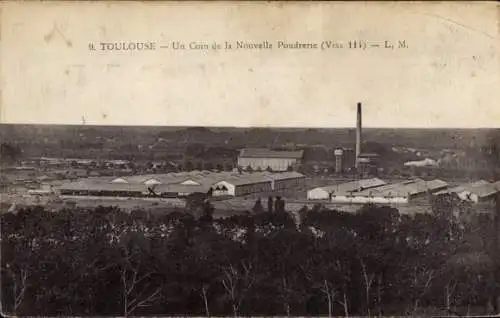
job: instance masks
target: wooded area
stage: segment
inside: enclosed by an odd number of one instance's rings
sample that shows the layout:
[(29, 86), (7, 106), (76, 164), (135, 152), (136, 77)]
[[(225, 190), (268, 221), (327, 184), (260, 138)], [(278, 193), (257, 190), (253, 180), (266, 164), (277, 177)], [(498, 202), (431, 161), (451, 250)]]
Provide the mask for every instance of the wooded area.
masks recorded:
[(157, 314), (167, 315), (182, 314), (210, 316), (219, 315), (389, 315), (490, 313), (494, 311), (495, 271), (491, 255), (495, 255), (493, 224), (489, 216), (472, 215), (466, 223), (451, 217), (452, 206), (446, 202), (435, 202), (434, 215), (401, 216), (394, 208), (367, 206), (355, 214), (326, 210), (318, 206), (311, 210), (305, 208), (301, 211), (302, 221), (298, 227), (288, 213), (278, 210), (214, 220), (205, 212), (199, 218), (183, 212), (155, 215), (140, 210), (127, 214), (113, 207), (100, 207), (92, 210), (75, 208), (53, 212), (37, 207), (2, 214), (2, 303), (4, 312), (20, 315), (118, 315), (123, 316)]

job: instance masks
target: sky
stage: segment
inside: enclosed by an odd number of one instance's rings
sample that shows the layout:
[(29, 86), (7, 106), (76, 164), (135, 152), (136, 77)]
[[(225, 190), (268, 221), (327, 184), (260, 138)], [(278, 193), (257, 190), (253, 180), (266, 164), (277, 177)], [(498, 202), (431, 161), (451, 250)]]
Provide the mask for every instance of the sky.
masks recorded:
[[(363, 103), (363, 126), (370, 127), (455, 128), (500, 127), (500, 106), (499, 9), (492, 3), (321, 3), (234, 3), (226, 2), (204, 3), (94, 3), (16, 3), (2, 3), (0, 57), (1, 102), (0, 121), (6, 123), (121, 125), (272, 127), (354, 127), (356, 103)], [(387, 41), (397, 47), (398, 41), (405, 41), (407, 49), (277, 49), (277, 41), (311, 43), (334, 41), (346, 45), (349, 40), (367, 41), (383, 45)], [(257, 43), (268, 41), (274, 49), (172, 50), (174, 40), (188, 45), (192, 42), (209, 44), (241, 41)], [(89, 51), (89, 43), (117, 42), (153, 41), (158, 49), (147, 51)], [(157, 47), (169, 44), (166, 50)]]

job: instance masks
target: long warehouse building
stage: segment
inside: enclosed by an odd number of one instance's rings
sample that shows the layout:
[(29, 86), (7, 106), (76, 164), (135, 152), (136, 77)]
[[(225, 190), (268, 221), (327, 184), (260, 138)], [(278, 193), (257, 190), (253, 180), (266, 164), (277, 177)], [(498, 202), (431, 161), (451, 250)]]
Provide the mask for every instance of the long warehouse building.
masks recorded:
[(500, 181), (493, 183), (483, 180), (481, 180), (476, 182), (466, 183), (459, 186), (437, 192), (434, 194), (439, 196), (443, 195), (452, 194), (456, 194), (461, 200), (470, 202), (475, 203), (481, 203), (494, 201), (495, 195), (500, 192)]
[(296, 172), (272, 173), (266, 171), (250, 173), (228, 172), (213, 173), (208, 171), (194, 171), (196, 172), (175, 173), (152, 175), (141, 175), (113, 178), (89, 178), (63, 184), (57, 188), (60, 194), (70, 196), (106, 196), (129, 197), (183, 197), (195, 193), (206, 193), (210, 192), (215, 196), (236, 196), (264, 192), (279, 191), (292, 188), (303, 187), (305, 183), (305, 176)]
[(308, 193), (308, 200), (326, 199), (332, 203), (347, 204), (365, 204), (369, 203), (390, 204), (406, 204), (413, 200), (436, 192), (443, 189), (447, 188), (448, 184), (441, 180), (435, 180), (427, 181), (420, 179), (410, 180), (392, 184), (387, 184), (383, 181), (375, 178), (356, 181), (342, 184), (319, 188), (311, 189)]
[(332, 196), (335, 195), (357, 192), (367, 189), (373, 188), (387, 184), (386, 182), (380, 179), (376, 178), (366, 179), (359, 180), (333, 185), (318, 187), (308, 190), (307, 195), (307, 200), (331, 200)]
[(278, 171), (287, 171), (296, 167), (302, 163), (303, 154), (303, 150), (293, 151), (281, 151), (257, 148), (246, 148), (241, 150), (238, 159), (238, 165), (241, 169), (246, 170), (250, 168), (255, 171), (263, 171), (267, 170)]

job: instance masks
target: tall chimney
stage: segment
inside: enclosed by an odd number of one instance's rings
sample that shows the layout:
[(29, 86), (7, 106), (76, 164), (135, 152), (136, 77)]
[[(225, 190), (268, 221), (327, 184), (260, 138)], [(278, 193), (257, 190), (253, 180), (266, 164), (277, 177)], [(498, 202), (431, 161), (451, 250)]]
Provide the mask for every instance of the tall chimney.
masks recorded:
[(362, 135), (362, 108), (361, 103), (357, 103), (357, 113), (356, 134), (356, 139), (355, 160), (355, 167), (358, 168), (358, 159), (361, 153)]

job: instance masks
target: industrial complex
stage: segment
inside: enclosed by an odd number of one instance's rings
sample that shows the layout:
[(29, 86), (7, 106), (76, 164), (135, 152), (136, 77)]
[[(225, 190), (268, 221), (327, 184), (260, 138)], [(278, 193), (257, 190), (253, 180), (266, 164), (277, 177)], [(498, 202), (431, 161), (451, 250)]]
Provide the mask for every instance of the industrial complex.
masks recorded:
[[(298, 172), (304, 161), (304, 150), (295, 148), (286, 150), (259, 148), (248, 148), (240, 149), (233, 170), (211, 169), (176, 172), (143, 174), (135, 172), (130, 175), (94, 176), (90, 173), (70, 175), (66, 173), (58, 180), (45, 180), (39, 188), (31, 188), (26, 192), (33, 197), (54, 196), (58, 198), (87, 199), (109, 200), (138, 198), (159, 199), (165, 201), (180, 201), (192, 194), (204, 194), (218, 202), (236, 202), (246, 206), (255, 202), (255, 197), (280, 196), (285, 198), (289, 208), (293, 209), (302, 205), (327, 204), (331, 206), (355, 206), (365, 204), (380, 204), (412, 207), (429, 205), (429, 198), (443, 195), (452, 194), (464, 201), (475, 203), (490, 202), (500, 190), (500, 181), (495, 183), (484, 180), (462, 184), (429, 177), (385, 178), (380, 176), (376, 178), (370, 172), (377, 169), (381, 159), (377, 153), (363, 153), (362, 132), (362, 105), (358, 102), (357, 107), (355, 158), (348, 157), (349, 149), (339, 147), (333, 149), (334, 169), (337, 176), (341, 176), (346, 169), (354, 169), (347, 180), (338, 178), (319, 180)], [(131, 162), (116, 160), (106, 164), (106, 167), (128, 166)], [(429, 165), (430, 160), (410, 162), (404, 166)], [(78, 166), (82, 160), (72, 159), (71, 162)], [(63, 164), (57, 160), (54, 164), (58, 167)], [(92, 166), (89, 160), (82, 163)]]

